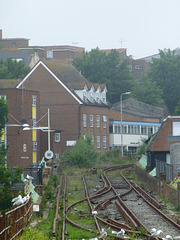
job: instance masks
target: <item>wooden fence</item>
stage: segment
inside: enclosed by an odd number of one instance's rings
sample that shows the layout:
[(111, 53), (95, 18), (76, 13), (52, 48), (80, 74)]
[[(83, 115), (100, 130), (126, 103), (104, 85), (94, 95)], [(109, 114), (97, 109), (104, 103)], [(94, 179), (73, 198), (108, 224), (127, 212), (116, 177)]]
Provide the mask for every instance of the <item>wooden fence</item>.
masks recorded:
[(6, 211), (0, 212), (0, 240), (11, 240), (15, 238), (16, 236), (21, 235), (25, 226), (27, 226), (30, 221), (32, 214), (32, 202), (31, 198), (23, 204), (19, 205), (19, 206), (8, 209)]

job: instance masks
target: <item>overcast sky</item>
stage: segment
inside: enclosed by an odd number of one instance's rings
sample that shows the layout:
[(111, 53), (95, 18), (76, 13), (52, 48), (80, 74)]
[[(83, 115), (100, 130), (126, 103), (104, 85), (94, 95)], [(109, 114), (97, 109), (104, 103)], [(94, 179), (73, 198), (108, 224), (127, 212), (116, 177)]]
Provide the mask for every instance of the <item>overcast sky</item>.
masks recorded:
[(180, 46), (180, 0), (63, 0), (1, 0), (0, 9), (0, 27), (3, 31), (3, 38), (30, 38), (29, 45), (75, 45), (80, 47), (84, 47), (87, 51), (97, 47), (101, 49), (127, 48), (127, 54), (132, 55), (135, 59), (151, 55), (158, 53), (159, 49), (169, 48), (172, 50)]

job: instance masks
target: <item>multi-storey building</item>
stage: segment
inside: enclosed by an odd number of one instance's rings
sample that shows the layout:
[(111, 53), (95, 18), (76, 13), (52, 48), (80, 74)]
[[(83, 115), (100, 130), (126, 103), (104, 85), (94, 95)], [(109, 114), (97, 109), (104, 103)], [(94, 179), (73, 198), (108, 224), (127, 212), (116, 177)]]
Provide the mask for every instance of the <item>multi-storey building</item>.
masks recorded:
[(110, 148), (119, 148), (123, 147), (125, 152), (136, 153), (138, 146), (143, 142), (141, 141), (147, 139), (151, 135), (157, 132), (160, 126), (161, 126), (161, 122), (163, 118), (163, 109), (161, 108), (149, 105), (130, 98), (122, 102), (122, 119), (121, 116), (121, 102), (114, 104), (110, 112), (110, 119), (109, 124), (110, 128), (109, 132), (110, 136)]
[[(50, 126), (52, 131), (51, 134), (51, 149), (53, 150), (55, 157), (59, 157), (62, 153), (76, 142), (80, 136), (80, 135), (91, 134), (93, 137), (95, 148), (101, 151), (105, 150), (109, 148), (109, 107), (106, 98), (106, 89), (105, 85), (101, 85), (88, 83), (86, 79), (70, 64), (61, 63), (50, 61), (45, 62), (39, 61), (38, 63), (22, 81), (17, 86), (18, 89), (31, 89), (40, 91), (40, 116), (44, 116), (49, 108), (50, 110)], [(42, 146), (41, 151), (41, 158), (47, 149), (47, 137), (43, 136), (41, 139)], [(41, 120), (39, 123), (43, 126), (47, 126), (47, 118)]]
[(33, 164), (37, 163), (40, 158), (40, 154), (38, 150), (40, 144), (40, 140), (35, 129), (32, 135), (26, 135), (23, 129), (24, 124), (33, 124), (39, 116), (39, 91), (33, 90), (23, 89), (19, 89), (15, 88), (19, 81), (20, 80), (16, 80), (0, 79), (0, 96), (4, 98), (7, 102), (9, 111), (8, 117), (8, 121), (4, 130), (4, 133), (1, 139), (1, 144), (4, 143), (7, 147), (8, 145), (7, 164), (8, 167), (14, 167), (18, 166), (24, 168), (26, 168)]

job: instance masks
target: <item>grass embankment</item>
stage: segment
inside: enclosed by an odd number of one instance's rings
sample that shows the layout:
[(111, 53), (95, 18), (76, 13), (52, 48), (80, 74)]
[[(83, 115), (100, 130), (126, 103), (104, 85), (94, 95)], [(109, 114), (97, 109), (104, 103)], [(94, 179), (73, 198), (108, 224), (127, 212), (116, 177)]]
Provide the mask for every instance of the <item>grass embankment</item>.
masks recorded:
[[(26, 228), (20, 239), (21, 240), (33, 239), (31, 240), (39, 239), (53, 239), (53, 222), (55, 215), (56, 203), (55, 192), (57, 191), (57, 187), (59, 183), (59, 176), (55, 176), (53, 172), (47, 186), (44, 187), (43, 202), (40, 215), (38, 218), (34, 213), (32, 221), (37, 221), (37, 223), (34, 227), (30, 226)], [(69, 172), (69, 174), (67, 186), (66, 207), (76, 202), (85, 198), (84, 193), (84, 187), (82, 181), (82, 172), (89, 170), (89, 169), (75, 167), (65, 165), (65, 166), (61, 168), (61, 172), (65, 173)], [(68, 218), (72, 221), (86, 228), (90, 229), (97, 234), (97, 230), (94, 225), (94, 219), (90, 213), (88, 205), (86, 201), (76, 205), (68, 213)], [(133, 159), (121, 158), (119, 152), (115, 150), (116, 151), (108, 151), (102, 155), (100, 153), (95, 165), (92, 167), (97, 169), (97, 176), (100, 176), (102, 168), (114, 165), (133, 163), (134, 161)], [(81, 238), (89, 239), (95, 237), (95, 234), (84, 230), (78, 229), (74, 227), (69, 224), (66, 224), (66, 231), (68, 239), (83, 239)], [(58, 236), (61, 236), (61, 230), (62, 218), (58, 222)], [(43, 212), (49, 207), (49, 213), (48, 218), (44, 219), (43, 216)], [(61, 196), (59, 205), (60, 207), (59, 215), (62, 216), (62, 208), (63, 200)], [(88, 187), (91, 187), (90, 182), (88, 182)]]

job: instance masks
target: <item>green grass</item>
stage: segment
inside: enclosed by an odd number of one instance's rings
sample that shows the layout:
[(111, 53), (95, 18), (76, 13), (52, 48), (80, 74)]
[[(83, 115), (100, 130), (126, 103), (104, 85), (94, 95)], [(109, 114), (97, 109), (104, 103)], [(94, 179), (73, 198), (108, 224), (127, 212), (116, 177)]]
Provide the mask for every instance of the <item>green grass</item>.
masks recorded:
[(70, 239), (79, 240), (83, 238), (88, 239), (95, 237), (97, 236), (95, 235), (97, 234), (93, 233), (80, 229), (78, 229), (74, 227), (69, 224), (66, 224), (66, 231), (68, 235), (68, 239)]

